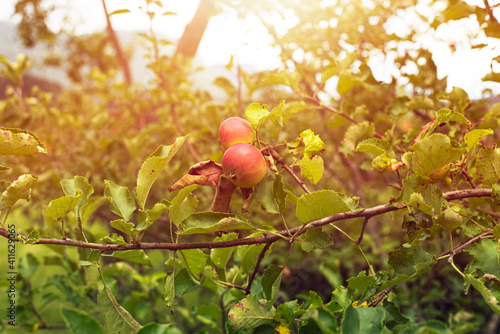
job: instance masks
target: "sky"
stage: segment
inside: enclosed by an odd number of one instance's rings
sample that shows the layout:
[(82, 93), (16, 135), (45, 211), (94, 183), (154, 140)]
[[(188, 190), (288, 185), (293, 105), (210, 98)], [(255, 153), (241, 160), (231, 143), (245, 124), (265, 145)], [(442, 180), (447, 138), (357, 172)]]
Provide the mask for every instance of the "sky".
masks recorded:
[[(248, 16), (244, 21), (238, 20), (235, 11), (226, 11), (211, 18), (198, 51), (198, 56), (204, 66), (221, 65), (227, 64), (232, 55), (236, 55), (240, 63), (249, 65), (259, 70), (274, 69), (279, 65), (277, 49), (268, 45), (272, 40), (255, 16)], [(500, 85), (495, 83), (486, 83), (479, 80), (486, 74), (490, 72), (491, 58), (500, 55), (500, 43), (488, 45), (485, 49), (471, 49), (466, 46), (467, 37), (471, 30), (477, 29), (472, 20), (462, 20), (447, 27), (441, 27), (427, 40), (422, 43), (430, 48), (434, 55), (434, 59), (438, 67), (438, 75), (442, 77), (447, 76), (450, 90), (453, 85), (465, 89), (472, 98), (479, 98), (484, 89), (491, 88), (496, 92), (500, 92)], [(43, 0), (47, 3), (53, 3), (59, 8), (64, 8), (53, 15), (54, 28), (62, 22), (63, 14), (69, 14), (69, 25), (74, 28), (76, 33), (87, 33), (104, 29), (106, 25), (101, 0), (87, 0), (83, 1), (67, 0)], [(157, 32), (168, 36), (175, 40), (179, 38), (196, 11), (199, 0), (184, 0), (180, 1), (164, 1), (164, 10), (178, 14), (155, 17), (153, 29)], [(138, 6), (145, 2), (134, 0), (107, 0), (108, 13), (125, 8), (132, 12), (110, 16), (115, 30), (144, 31), (149, 27), (148, 19)], [(374, 59), (370, 64), (376, 79), (382, 81), (390, 81), (394, 71), (386, 61)], [(0, 0), (0, 21), (16, 22), (12, 17), (16, 0)], [(452, 53), (443, 43), (432, 43), (435, 39), (449, 41), (457, 45), (458, 50)], [(394, 30), (398, 31), (406, 23), (395, 20), (392, 24)], [(469, 4), (482, 5), (483, 0), (467, 0)]]

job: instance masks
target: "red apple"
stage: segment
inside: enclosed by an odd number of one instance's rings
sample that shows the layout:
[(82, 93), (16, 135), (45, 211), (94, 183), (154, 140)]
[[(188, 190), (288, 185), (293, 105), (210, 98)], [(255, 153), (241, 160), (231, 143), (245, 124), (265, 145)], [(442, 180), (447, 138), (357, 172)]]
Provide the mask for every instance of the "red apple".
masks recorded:
[(222, 159), (222, 167), (227, 178), (236, 186), (244, 188), (250, 188), (258, 184), (265, 176), (267, 168), (266, 162), (260, 151), (252, 145), (243, 143), (238, 143), (228, 148), (225, 152)]
[(224, 152), (230, 147), (235, 144), (242, 143), (251, 144), (254, 139), (254, 132), (249, 122), (239, 117), (231, 117), (222, 122), (219, 129), (219, 135), (221, 146), (222, 151)]

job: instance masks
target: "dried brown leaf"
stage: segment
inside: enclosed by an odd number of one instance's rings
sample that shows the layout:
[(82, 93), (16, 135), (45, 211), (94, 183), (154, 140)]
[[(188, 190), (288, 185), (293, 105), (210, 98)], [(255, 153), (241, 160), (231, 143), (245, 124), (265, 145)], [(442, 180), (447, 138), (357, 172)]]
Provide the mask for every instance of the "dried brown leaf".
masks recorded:
[(210, 160), (208, 161), (203, 161), (191, 166), (186, 175), (185, 175), (172, 186), (168, 188), (170, 192), (195, 184), (205, 186), (217, 187), (219, 178), (223, 171), (221, 165)]
[(210, 211), (215, 212), (219, 212), (230, 213), (230, 205), (232, 197), (236, 189), (235, 185), (225, 177), (220, 177), (215, 196), (210, 208)]

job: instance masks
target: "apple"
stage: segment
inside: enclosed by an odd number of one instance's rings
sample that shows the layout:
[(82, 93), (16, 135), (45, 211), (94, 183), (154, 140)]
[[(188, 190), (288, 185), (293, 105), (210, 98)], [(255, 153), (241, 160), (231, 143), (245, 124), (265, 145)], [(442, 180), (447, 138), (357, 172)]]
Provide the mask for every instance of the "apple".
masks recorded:
[(230, 147), (235, 144), (242, 143), (251, 144), (254, 139), (254, 132), (249, 122), (239, 117), (231, 117), (222, 122), (219, 129), (219, 137), (222, 151), (224, 152)]
[(244, 143), (239, 143), (231, 146), (225, 152), (222, 159), (222, 167), (227, 178), (235, 185), (242, 188), (250, 188), (258, 184), (265, 176), (267, 169), (267, 163), (259, 150), (252, 145)]
[(436, 183), (442, 181), (448, 174), (450, 170), (451, 166), (451, 164), (447, 164), (447, 165), (441, 167), (428, 175), (428, 179), (429, 178), (431, 183)]

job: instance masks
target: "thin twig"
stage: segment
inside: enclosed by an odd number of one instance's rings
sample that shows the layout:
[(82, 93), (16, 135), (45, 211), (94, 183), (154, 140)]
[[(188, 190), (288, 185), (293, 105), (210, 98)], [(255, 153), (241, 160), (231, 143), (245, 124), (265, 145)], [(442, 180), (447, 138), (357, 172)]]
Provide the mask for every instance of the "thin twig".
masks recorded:
[(473, 188), (478, 188), (476, 184), (474, 182), (471, 176), (467, 171), (465, 168), (462, 171), (462, 173), (466, 178), (468, 182), (472, 187)]
[(367, 216), (364, 219), (362, 227), (359, 238), (358, 239), (356, 242), (356, 245), (360, 245), (363, 239), (365, 229), (368, 222), (371, 217)]
[(450, 254), (455, 254), (460, 252), (464, 249), (476, 242), (482, 239), (489, 238), (493, 235), (493, 231), (487, 231), (473, 238), (454, 247), (451, 251), (449, 250), (444, 252), (440, 254), (436, 257), (438, 260), (443, 258)]
[(248, 295), (250, 292), (251, 286), (258, 270), (261, 262), (264, 257), (266, 252), (267, 252), (271, 245), (271, 243), (267, 243), (269, 244), (266, 244), (259, 255), (258, 259), (253, 272), (252, 273), (249, 279), (247, 286), (245, 290), (245, 294)]
[(356, 242), (356, 240), (355, 240), (344, 231), (342, 229), (335, 225), (331, 223), (330, 224), (331, 226), (336, 229), (344, 235), (353, 242)]
[(269, 146), (268, 150), (272, 157), (289, 173), (292, 177), (302, 188), (306, 193), (310, 194), (311, 192), (307, 187), (303, 181), (299, 178), (287, 164), (284, 158), (279, 155), (274, 148), (270, 147)]
[(388, 288), (387, 288), (380, 293), (376, 298), (374, 302), (370, 303), (370, 306), (373, 307), (377, 306), (388, 294), (391, 291), (395, 288), (395, 285)]

